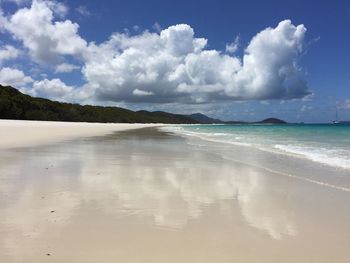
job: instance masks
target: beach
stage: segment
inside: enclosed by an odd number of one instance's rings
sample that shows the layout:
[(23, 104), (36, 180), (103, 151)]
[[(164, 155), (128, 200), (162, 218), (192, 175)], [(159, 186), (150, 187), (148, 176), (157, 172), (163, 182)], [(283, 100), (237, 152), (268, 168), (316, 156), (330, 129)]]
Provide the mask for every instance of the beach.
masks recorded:
[(88, 123), (41, 121), (6, 120), (0, 120), (0, 148), (8, 148), (30, 146), (40, 145), (57, 142), (69, 139), (93, 136), (99, 136), (108, 134), (119, 131), (156, 126), (160, 126), (160, 124), (137, 124), (121, 123), (117, 124), (109, 123)]
[(9, 121), (0, 121), (0, 262), (136, 262), (209, 262), (316, 262), (333, 262), (344, 263), (349, 261), (348, 250), (350, 242), (350, 179), (348, 170), (340, 169), (316, 163), (306, 159), (264, 151), (243, 145), (230, 145), (191, 136), (184, 136), (156, 124), (94, 124)]

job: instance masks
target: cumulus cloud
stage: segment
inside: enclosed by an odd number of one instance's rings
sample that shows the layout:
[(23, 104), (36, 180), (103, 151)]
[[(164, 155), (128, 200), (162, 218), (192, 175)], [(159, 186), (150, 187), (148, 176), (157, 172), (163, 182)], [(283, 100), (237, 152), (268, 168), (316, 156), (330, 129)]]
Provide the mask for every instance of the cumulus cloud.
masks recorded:
[(234, 41), (235, 42), (229, 43), (227, 43), (226, 46), (226, 52), (230, 53), (234, 53), (238, 50), (239, 46), (240, 37), (238, 36), (237, 36)]
[(61, 18), (64, 18), (67, 14), (69, 10), (69, 8), (64, 4), (60, 2), (53, 0), (36, 0), (39, 1), (43, 1), (52, 11), (55, 15)]
[(207, 48), (208, 39), (196, 37), (194, 30), (190, 25), (184, 24), (174, 25), (162, 30), (159, 26), (156, 27), (159, 32), (145, 31), (139, 34), (115, 33), (106, 41), (98, 44), (93, 42), (88, 43), (78, 35), (79, 24), (63, 18), (69, 10), (66, 6), (55, 1), (33, 0), (30, 6), (18, 9), (13, 15), (5, 16), (0, 14), (2, 27), (11, 34), (14, 39), (19, 40), (35, 62), (54, 65), (56, 73), (70, 72), (79, 68), (67, 62), (69, 56), (82, 65), (81, 72), (86, 83), (76, 90), (65, 89), (72, 99), (95, 101), (99, 103), (120, 102), (169, 103), (208, 103), (232, 100), (259, 100), (304, 98), (310, 93), (304, 76), (298, 64), (299, 57), (302, 53), (306, 28), (302, 25), (294, 26), (290, 20), (281, 21), (275, 28), (266, 28), (254, 36), (244, 51), (243, 58), (234, 54), (239, 44), (239, 38), (226, 46), (226, 52)]
[[(256, 35), (251, 41), (245, 50), (243, 58), (222, 53), (216, 50), (206, 50), (207, 39), (194, 37), (194, 30), (189, 25), (183, 24), (175, 25), (163, 30), (159, 34), (146, 31), (141, 34), (135, 36), (119, 33), (113, 34), (109, 40), (99, 45), (91, 44), (85, 58), (85, 64), (82, 71), (94, 95), (100, 100), (135, 102), (168, 102), (201, 103), (223, 100), (256, 100), (301, 98), (310, 93), (303, 75), (297, 64), (299, 55), (302, 51), (304, 36), (307, 29), (302, 25), (294, 26), (289, 19), (279, 23), (276, 28), (267, 28)], [(139, 91), (148, 95), (141, 97)]]
[(37, 97), (41, 97), (53, 99), (59, 99), (64, 101), (66, 100), (66, 96), (71, 94), (73, 92), (74, 88), (75, 87), (69, 86), (64, 83), (59, 79), (56, 78), (51, 80), (46, 79), (39, 81), (35, 81), (31, 89), (23, 89), (22, 91), (32, 96)]
[(67, 63), (63, 63), (58, 65), (57, 64), (55, 71), (55, 73), (68, 73), (73, 71), (76, 70), (80, 69), (80, 67), (79, 66)]
[(0, 69), (0, 84), (3, 85), (9, 85), (17, 87), (21, 87), (24, 86), (29, 83), (33, 82), (33, 79), (30, 77), (25, 75), (23, 71), (20, 70), (7, 67), (5, 67)]
[(139, 89), (135, 89), (133, 92), (134, 95), (139, 96), (146, 96), (153, 95), (153, 92), (140, 90)]
[(17, 58), (19, 56), (20, 52), (18, 49), (10, 45), (6, 45), (2, 47), (0, 47), (0, 64), (7, 60), (9, 60)]
[(55, 17), (64, 17), (68, 10), (66, 6), (55, 1), (34, 0), (30, 7), (25, 7), (20, 9), (14, 14), (8, 18), (2, 18), (4, 21), (3, 27), (16, 39), (22, 41), (24, 47), (28, 49), (30, 54), (35, 61), (41, 63), (58, 63), (62, 60), (61, 56), (65, 55), (80, 56), (88, 43), (78, 35), (78, 31), (79, 25), (68, 20), (60, 21), (56, 21)]

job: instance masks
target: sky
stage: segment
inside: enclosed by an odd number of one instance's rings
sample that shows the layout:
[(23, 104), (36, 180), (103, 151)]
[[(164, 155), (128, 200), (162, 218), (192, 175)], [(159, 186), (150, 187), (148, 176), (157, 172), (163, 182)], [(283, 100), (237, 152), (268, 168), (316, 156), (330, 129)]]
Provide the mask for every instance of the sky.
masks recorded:
[(163, 110), (176, 113), (192, 113), (201, 112), (212, 117), (228, 120), (258, 120), (273, 116), (292, 122), (329, 122), (334, 120), (336, 109), (341, 120), (350, 120), (350, 4), (346, 1), (278, 1), (274, 0), (262, 1), (170, 1), (166, 0), (92, 1), (0, 0), (0, 84), (13, 86), (27, 94), (61, 101), (85, 104), (120, 106), (134, 110)]

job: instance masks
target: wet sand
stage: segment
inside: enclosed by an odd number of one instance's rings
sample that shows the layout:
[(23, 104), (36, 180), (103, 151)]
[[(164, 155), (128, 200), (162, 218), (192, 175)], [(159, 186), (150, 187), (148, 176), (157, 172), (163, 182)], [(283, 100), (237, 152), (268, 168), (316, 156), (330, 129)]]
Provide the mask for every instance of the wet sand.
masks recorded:
[[(226, 148), (215, 144), (209, 145), (149, 128), (121, 132), (111, 135), (79, 139), (73, 139), (47, 145), (0, 150), (0, 262), (163, 262), (221, 262), (328, 262), (349, 262), (350, 226), (350, 192), (333, 186), (347, 186), (348, 179), (346, 173), (313, 166), (291, 158), (250, 152), (246, 155), (239, 147)], [(320, 183), (329, 177), (328, 185), (314, 183), (310, 178)], [(283, 173), (295, 175), (284, 177)]]

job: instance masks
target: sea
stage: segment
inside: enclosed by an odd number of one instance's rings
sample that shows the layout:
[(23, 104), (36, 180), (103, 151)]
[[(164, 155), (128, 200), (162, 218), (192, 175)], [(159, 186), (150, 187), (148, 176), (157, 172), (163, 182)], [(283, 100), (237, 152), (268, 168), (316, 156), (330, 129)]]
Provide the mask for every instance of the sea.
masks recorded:
[(350, 171), (350, 124), (254, 124), (242, 124), (226, 125), (216, 124), (202, 125), (185, 125), (168, 127), (167, 130), (186, 136), (193, 136), (207, 141), (244, 146), (256, 148), (260, 150), (302, 158), (326, 165)]

